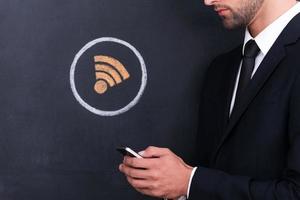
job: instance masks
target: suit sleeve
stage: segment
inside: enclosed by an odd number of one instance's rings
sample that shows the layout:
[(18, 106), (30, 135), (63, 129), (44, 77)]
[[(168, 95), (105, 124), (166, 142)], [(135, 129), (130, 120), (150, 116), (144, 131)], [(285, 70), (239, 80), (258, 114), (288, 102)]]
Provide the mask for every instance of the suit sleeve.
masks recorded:
[(195, 199), (204, 200), (300, 200), (300, 77), (298, 74), (298, 77), (294, 83), (291, 94), (289, 105), (289, 115), (287, 131), (289, 138), (289, 144), (288, 142), (289, 150), (287, 156), (286, 167), (281, 176), (275, 179), (265, 180), (257, 180), (251, 177), (232, 175), (219, 170), (202, 167), (199, 166), (194, 176), (190, 191), (190, 196), (189, 200), (197, 200)]

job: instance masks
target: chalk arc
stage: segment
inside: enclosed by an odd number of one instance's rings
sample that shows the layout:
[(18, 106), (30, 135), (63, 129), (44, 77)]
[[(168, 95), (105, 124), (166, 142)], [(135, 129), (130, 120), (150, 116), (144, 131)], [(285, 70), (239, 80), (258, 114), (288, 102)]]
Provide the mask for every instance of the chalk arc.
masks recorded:
[(98, 56), (94, 56), (94, 61), (98, 63), (99, 62), (106, 63), (114, 67), (119, 72), (123, 79), (124, 80), (128, 79), (130, 76), (128, 72), (122, 63), (116, 59), (112, 57), (103, 55), (96, 55)]
[(104, 72), (97, 72), (95, 73), (96, 75), (96, 80), (101, 80), (99, 79), (104, 80), (110, 85), (108, 86), (112, 87), (116, 85), (115, 83), (115, 80), (108, 74)]
[(112, 75), (112, 77), (117, 84), (121, 83), (122, 81), (122, 79), (118, 72), (112, 67), (108, 65), (104, 64), (96, 64), (95, 67), (96, 72), (104, 72), (110, 75), (111, 77)]

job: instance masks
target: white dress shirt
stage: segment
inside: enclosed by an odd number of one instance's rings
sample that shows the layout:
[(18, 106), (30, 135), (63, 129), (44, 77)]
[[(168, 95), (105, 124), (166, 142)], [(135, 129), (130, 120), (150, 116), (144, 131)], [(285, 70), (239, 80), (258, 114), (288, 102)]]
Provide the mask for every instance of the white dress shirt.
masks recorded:
[[(290, 21), (299, 13), (300, 13), (300, 4), (298, 1), (295, 5), (282, 15), (269, 25), (261, 32), (254, 38), (252, 37), (247, 28), (246, 28), (242, 53), (244, 53), (245, 44), (249, 41), (249, 40), (254, 39), (260, 50), (260, 51), (258, 55), (255, 60), (255, 64), (252, 76), (253, 77), (259, 66), (268, 52), (271, 48), (280, 34)], [(231, 104), (230, 111), (230, 115), (232, 111), (234, 106), (237, 89), (240, 72), (242, 64), (242, 62), (241, 61), (239, 70), (237, 75), (233, 94)], [(195, 172), (197, 168), (194, 168), (192, 175), (191, 173), (190, 181), (187, 193), (187, 198), (189, 197), (189, 193), (192, 182), (193, 177)], [(182, 200), (182, 197), (179, 199)]]

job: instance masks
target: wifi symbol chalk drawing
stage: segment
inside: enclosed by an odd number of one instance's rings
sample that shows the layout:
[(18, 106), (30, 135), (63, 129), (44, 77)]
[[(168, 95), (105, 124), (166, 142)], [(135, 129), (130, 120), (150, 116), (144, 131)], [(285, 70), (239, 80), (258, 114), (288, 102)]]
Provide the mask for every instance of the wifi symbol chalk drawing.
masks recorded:
[(96, 84), (95, 82), (94, 88), (95, 92), (99, 94), (103, 94), (107, 91), (108, 87), (113, 87), (121, 83), (130, 77), (130, 75), (122, 63), (116, 59), (112, 57), (103, 55), (96, 55), (98, 56), (94, 56), (95, 66)]
[[(109, 117), (122, 114), (133, 108), (140, 100), (145, 90), (147, 83), (147, 71), (145, 62), (140, 52), (131, 44), (126, 41), (117, 38), (109, 37), (102, 37), (93, 40), (84, 45), (75, 55), (70, 68), (70, 82), (71, 90), (75, 98), (82, 107), (95, 114), (101, 116)], [(107, 47), (107, 45), (112, 45), (116, 48), (122, 48), (122, 51), (126, 50), (124, 55), (128, 55), (128, 61), (136, 59), (140, 65), (133, 65), (129, 70), (141, 71), (141, 79), (139, 80), (132, 76), (133, 71), (132, 71), (130, 76), (124, 65), (121, 62), (114, 58), (106, 55), (102, 55), (98, 54), (93, 56), (95, 66), (94, 71), (96, 77), (94, 87), (92, 92), (101, 96), (101, 100), (99, 104), (94, 102), (92, 103), (86, 95), (77, 90), (77, 85), (86, 85), (87, 81), (91, 81), (89, 76), (88, 80), (80, 78), (82, 76), (86, 79), (85, 73), (80, 73), (83, 71), (76, 69), (84, 68), (85, 70), (87, 66), (80, 61), (82, 57), (83, 60), (90, 59), (90, 54), (86, 53), (89, 50), (94, 47), (99, 48)], [(105, 101), (114, 104), (116, 103), (108, 101), (113, 97), (108, 95), (107, 96), (103, 95), (108, 89), (112, 89), (131, 77), (132, 81), (131, 86), (135, 84), (139, 85), (139, 88), (136, 92), (135, 96), (130, 96), (133, 94), (127, 94), (128, 89), (120, 90), (118, 96), (131, 97), (131, 99), (123, 98), (117, 98), (124, 107), (114, 106), (112, 104), (112, 109), (108, 110), (100, 104)], [(78, 75), (78, 79), (74, 78)], [(133, 58), (129, 57), (133, 55)]]

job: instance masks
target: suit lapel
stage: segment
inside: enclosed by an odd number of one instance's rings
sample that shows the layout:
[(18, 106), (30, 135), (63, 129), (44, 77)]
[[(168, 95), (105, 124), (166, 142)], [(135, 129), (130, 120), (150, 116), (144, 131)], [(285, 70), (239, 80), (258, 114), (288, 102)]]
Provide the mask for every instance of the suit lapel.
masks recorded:
[[(221, 134), (219, 135), (221, 138), (228, 125), (229, 120), (229, 116), (231, 101), (235, 83), (240, 64), (242, 57), (242, 44), (241, 46), (232, 51), (228, 56), (228, 62), (225, 63), (226, 67), (226, 69), (228, 69), (224, 75), (226, 77), (225, 82), (220, 84), (224, 84), (225, 88), (227, 88), (223, 95), (224, 95), (223, 101), (225, 101), (223, 104), (223, 126), (221, 130)], [(210, 161), (210, 165), (213, 165), (215, 159), (211, 159)], [(216, 151), (212, 153), (213, 157), (211, 158), (214, 158), (217, 153), (217, 151)], [(220, 139), (218, 142), (220, 143)]]
[(233, 93), (236, 80), (236, 78), (239, 68), (242, 57), (242, 44), (240, 47), (236, 48), (237, 49), (233, 52), (232, 56), (228, 56), (233, 60), (233, 62), (229, 62), (228, 67), (228, 72), (227, 77), (228, 77), (225, 88), (229, 88), (228, 89), (225, 94), (226, 95), (225, 100), (224, 109), (223, 128), (223, 132), (225, 131), (228, 125), (229, 119), (230, 108), (231, 104), (232, 96)]
[[(300, 14), (298, 14), (288, 25), (281, 34), (267, 54), (262, 62), (259, 67), (252, 80), (246, 89), (246, 93), (244, 95), (241, 99), (239, 104), (235, 105), (228, 124), (224, 130), (224, 134), (223, 134), (215, 152), (213, 158), (214, 162), (223, 144), (228, 137), (232, 132), (233, 129), (237, 124), (251, 103), (255, 98), (264, 85), (278, 66), (285, 56), (285, 46), (289, 45), (296, 41), (299, 37), (300, 29), (298, 25), (300, 22)], [(229, 94), (227, 100), (227, 106), (225, 114), (229, 114), (230, 104), (234, 86), (235, 82), (235, 78), (230, 87)]]

